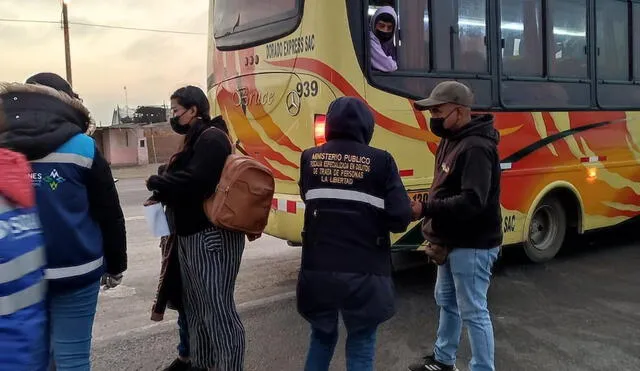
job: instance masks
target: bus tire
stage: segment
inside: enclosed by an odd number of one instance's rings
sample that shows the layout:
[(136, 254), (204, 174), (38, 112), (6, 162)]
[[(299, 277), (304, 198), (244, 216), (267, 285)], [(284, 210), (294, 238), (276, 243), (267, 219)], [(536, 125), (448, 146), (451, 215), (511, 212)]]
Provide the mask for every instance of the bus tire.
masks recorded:
[(559, 198), (553, 197), (545, 197), (536, 207), (533, 213), (527, 236), (524, 245), (524, 251), (529, 260), (535, 263), (540, 263), (548, 261), (554, 258), (562, 246), (567, 232), (567, 214)]

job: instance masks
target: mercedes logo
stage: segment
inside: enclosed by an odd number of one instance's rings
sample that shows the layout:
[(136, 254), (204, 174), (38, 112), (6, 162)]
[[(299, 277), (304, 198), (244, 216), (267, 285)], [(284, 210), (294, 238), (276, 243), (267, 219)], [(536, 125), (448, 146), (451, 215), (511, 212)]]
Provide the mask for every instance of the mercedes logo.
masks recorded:
[(296, 91), (292, 91), (287, 95), (286, 99), (287, 109), (290, 115), (295, 116), (300, 112), (301, 106), (301, 99), (299, 95)]

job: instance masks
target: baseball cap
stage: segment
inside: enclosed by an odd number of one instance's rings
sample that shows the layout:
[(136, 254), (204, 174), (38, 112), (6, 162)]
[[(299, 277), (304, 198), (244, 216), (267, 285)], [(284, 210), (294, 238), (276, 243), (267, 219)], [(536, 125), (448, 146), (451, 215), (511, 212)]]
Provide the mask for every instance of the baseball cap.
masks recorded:
[(450, 103), (459, 105), (469, 107), (474, 103), (474, 95), (470, 88), (460, 82), (454, 81), (445, 81), (438, 84), (432, 91), (429, 97), (415, 102), (414, 107), (419, 110), (427, 110), (435, 106)]

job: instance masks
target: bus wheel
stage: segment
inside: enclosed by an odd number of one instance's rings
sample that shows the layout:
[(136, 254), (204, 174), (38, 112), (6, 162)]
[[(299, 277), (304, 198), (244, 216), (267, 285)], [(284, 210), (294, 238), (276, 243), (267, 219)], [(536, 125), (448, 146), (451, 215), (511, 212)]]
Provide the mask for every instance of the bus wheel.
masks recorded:
[(547, 197), (541, 201), (534, 211), (531, 221), (527, 238), (524, 243), (524, 252), (531, 261), (539, 263), (548, 261), (555, 257), (562, 246), (564, 241), (567, 229), (567, 220), (566, 213), (560, 201), (554, 197)]

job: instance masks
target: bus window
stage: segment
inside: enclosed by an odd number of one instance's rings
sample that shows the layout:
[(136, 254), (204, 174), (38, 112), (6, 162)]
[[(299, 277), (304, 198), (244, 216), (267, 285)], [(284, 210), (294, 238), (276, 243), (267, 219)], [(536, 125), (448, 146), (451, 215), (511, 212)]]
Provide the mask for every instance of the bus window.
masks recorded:
[(501, 22), (500, 26), (503, 43), (502, 56), (504, 74), (514, 76), (529, 76), (542, 77), (543, 71), (542, 4), (541, 0), (503, 0), (501, 10)]
[(486, 23), (486, 0), (468, 0), (464, 1), (458, 1), (458, 7), (457, 24), (458, 34), (456, 52), (456, 57), (454, 60), (454, 70), (466, 72), (487, 72), (487, 66)]
[(632, 32), (633, 38), (632, 42), (633, 46), (633, 54), (634, 76), (634, 80), (640, 80), (640, 4), (634, 2), (632, 5), (633, 14), (632, 12), (633, 24), (633, 28)]
[(226, 50), (240, 49), (265, 43), (293, 32), (299, 23), (302, 12), (302, 0), (216, 0), (214, 9), (215, 18), (213, 24), (216, 44), (219, 49)]
[[(398, 46), (398, 71), (428, 71), (487, 72), (486, 13), (487, 13), (486, 0), (457, 0), (446, 2), (432, 1), (430, 9), (428, 0), (398, 0), (396, 3), (399, 16), (398, 24), (400, 35)], [(430, 10), (438, 14), (437, 19), (430, 19)], [(457, 30), (454, 38), (451, 30)], [(430, 55), (431, 49), (435, 55)], [(450, 51), (454, 52), (453, 57)]]
[(429, 16), (427, 0), (405, 0), (398, 2), (399, 21), (401, 37), (398, 50), (398, 66), (400, 70), (409, 70), (430, 71), (429, 54), (429, 44), (430, 40), (429, 21)]
[(616, 0), (603, 0), (597, 2), (596, 13), (596, 29), (597, 41), (596, 45), (597, 65), (597, 73), (598, 79), (605, 80), (629, 81), (629, 24), (628, 5), (626, 1)]
[(551, 0), (549, 3), (549, 14), (552, 19), (553, 29), (551, 38), (552, 42), (549, 52), (551, 59), (551, 76), (571, 78), (586, 78), (588, 74), (587, 41), (586, 34), (587, 6), (587, 0)]

